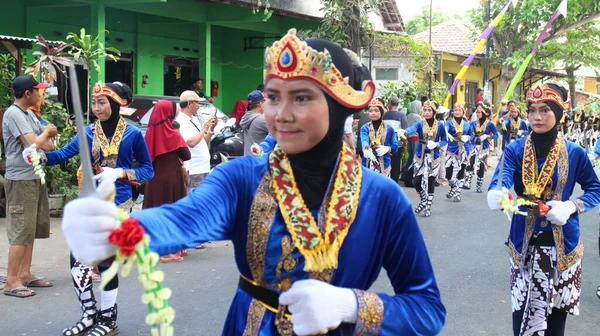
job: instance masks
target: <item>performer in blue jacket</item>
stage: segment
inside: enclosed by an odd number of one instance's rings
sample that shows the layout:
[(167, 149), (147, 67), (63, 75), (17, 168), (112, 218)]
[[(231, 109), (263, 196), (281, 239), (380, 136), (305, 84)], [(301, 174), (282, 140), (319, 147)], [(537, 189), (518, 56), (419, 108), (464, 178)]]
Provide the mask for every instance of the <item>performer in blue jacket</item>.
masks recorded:
[(362, 162), (364, 166), (385, 176), (390, 178), (391, 168), (392, 153), (397, 152), (399, 147), (396, 134), (393, 128), (386, 123), (383, 119), (383, 115), (385, 112), (385, 107), (380, 99), (374, 99), (370, 102), (368, 113), (371, 121), (361, 127), (360, 132), (361, 147), (363, 151), (364, 155)]
[(437, 107), (430, 101), (425, 101), (422, 106), (421, 116), (425, 119), (417, 122), (406, 130), (406, 134), (411, 134), (416, 133), (419, 138), (419, 143), (416, 148), (413, 165), (413, 184), (420, 197), (420, 203), (414, 208), (415, 213), (420, 214), (424, 217), (429, 217), (431, 214), (431, 208), (434, 197), (435, 184), (441, 165), (440, 149), (447, 145), (446, 133), (443, 120), (437, 120), (436, 115)]
[[(445, 313), (426, 248), (410, 203), (398, 185), (391, 180), (364, 168), (342, 140), (345, 118), (370, 104), (375, 88), (368, 70), (354, 53), (328, 41), (315, 39), (300, 41), (294, 29), (266, 51), (266, 91), (265, 117), (270, 132), (279, 144), (268, 157), (245, 156), (217, 167), (198, 188), (176, 203), (132, 213), (151, 238), (150, 248), (160, 254), (172, 253), (207, 241), (232, 240), (241, 280), (225, 323), (223, 335), (310, 335), (315, 334), (346, 335), (351, 333), (369, 335), (438, 335), (445, 321)], [(110, 257), (116, 251), (108, 242), (114, 205), (96, 198), (84, 198), (73, 201), (66, 207), (63, 226), (68, 242), (77, 256), (89, 262)], [(381, 269), (385, 268), (394, 289), (393, 295), (368, 291)], [(104, 241), (93, 249), (85, 248), (91, 239)]]
[(466, 167), (468, 165), (471, 153), (472, 145), (471, 141), (473, 136), (473, 130), (470, 124), (465, 117), (465, 105), (459, 102), (454, 105), (453, 116), (449, 117), (446, 123), (448, 142), (445, 165), (446, 169), (446, 177), (449, 182), (450, 189), (445, 196), (455, 202), (460, 202), (462, 189), (464, 184)]
[(470, 187), (472, 178), (476, 169), (477, 177), (476, 193), (483, 193), (483, 178), (484, 174), (487, 169), (487, 159), (492, 142), (498, 138), (498, 134), (495, 125), (489, 118), (492, 109), (480, 103), (476, 106), (476, 112), (477, 120), (471, 123), (471, 127), (474, 131), (473, 150), (471, 157), (469, 166), (467, 168), (467, 173), (465, 185), (468, 185), (470, 190)]
[[(527, 91), (528, 118), (532, 128), (531, 134), (512, 143), (505, 148), (502, 181), (497, 180), (502, 166), (498, 166), (490, 185), (487, 200), (491, 209), (501, 209), (500, 200), (513, 185), (517, 196), (531, 202), (536, 205), (518, 207), (527, 215), (513, 215), (508, 243), (511, 266), (511, 286), (514, 335), (564, 335), (567, 314), (578, 315), (580, 311), (581, 283), (583, 244), (580, 235), (579, 215), (596, 207), (600, 202), (600, 183), (583, 148), (558, 136), (558, 124), (564, 111), (569, 109), (567, 90), (553, 83), (536, 83)], [(584, 193), (579, 198), (572, 198), (574, 189), (577, 183)], [(501, 191), (495, 187), (499, 182), (502, 186)]]
[(502, 127), (500, 131), (503, 135), (503, 150), (507, 145), (516, 140), (526, 136), (529, 134), (528, 123), (520, 117), (520, 113), (517, 107), (509, 102), (510, 109), (507, 117), (503, 120), (501, 125)]
[[(114, 195), (114, 204), (123, 210), (130, 211), (134, 204), (131, 181), (141, 181), (151, 179), (154, 173), (143, 134), (138, 128), (127, 123), (120, 115), (120, 107), (131, 105), (132, 93), (128, 86), (119, 82), (105, 84), (97, 83), (92, 90), (92, 111), (98, 120), (85, 128), (85, 133), (91, 153), (91, 157), (97, 174), (95, 178), (101, 182), (105, 180), (111, 183), (116, 182), (116, 195)], [(76, 260), (71, 254), (70, 263), (74, 287), (83, 313), (78, 322), (63, 331), (63, 336), (86, 335), (104, 336), (118, 334), (117, 317), (117, 309), (118, 277), (114, 277), (101, 292), (100, 309), (98, 310), (93, 291), (92, 270), (91, 266)], [(62, 148), (41, 156), (47, 167), (63, 163), (79, 153), (79, 133)], [(102, 263), (97, 266), (102, 274), (111, 264)], [(139, 168), (133, 168), (134, 159), (139, 164)]]

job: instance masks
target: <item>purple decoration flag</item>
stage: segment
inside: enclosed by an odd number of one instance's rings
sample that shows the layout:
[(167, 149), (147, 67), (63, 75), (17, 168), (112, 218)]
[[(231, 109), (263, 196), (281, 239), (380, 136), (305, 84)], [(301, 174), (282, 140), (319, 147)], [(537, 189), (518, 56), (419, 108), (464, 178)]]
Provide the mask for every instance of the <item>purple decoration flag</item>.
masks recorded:
[(461, 79), (459, 78), (457, 78), (453, 83), (449, 91), (449, 93), (454, 94), (455, 92), (455, 90), (457, 86), (460, 82)]
[(472, 54), (460, 65), (463, 66), (470, 66), (475, 58), (476, 56), (476, 54)]

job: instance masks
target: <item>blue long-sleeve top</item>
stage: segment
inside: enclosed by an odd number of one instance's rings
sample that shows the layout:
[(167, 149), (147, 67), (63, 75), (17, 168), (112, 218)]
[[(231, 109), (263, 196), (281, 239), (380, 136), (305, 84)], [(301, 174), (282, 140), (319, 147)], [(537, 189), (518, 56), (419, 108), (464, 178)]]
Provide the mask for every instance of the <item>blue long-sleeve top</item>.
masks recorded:
[[(528, 244), (534, 231), (545, 231), (552, 230), (558, 253), (559, 267), (562, 271), (582, 257), (583, 253), (583, 244), (580, 238), (579, 214), (590, 210), (600, 204), (600, 183), (591, 163), (583, 148), (569, 141), (562, 139), (564, 145), (561, 151), (551, 179), (552, 190), (550, 198), (543, 191), (541, 199), (544, 203), (550, 200), (566, 201), (571, 200), (575, 203), (577, 210), (568, 220), (564, 226), (556, 226), (547, 221), (546, 216), (538, 217), (537, 213), (532, 211), (527, 216), (513, 215), (512, 219), (508, 244), (513, 259), (522, 266), (525, 258)], [(502, 186), (509, 189), (514, 186), (517, 196), (524, 197), (523, 168), (523, 160), (525, 143), (529, 136), (517, 140), (506, 147), (504, 153), (504, 169), (502, 179)], [(501, 160), (500, 160), (490, 184), (489, 190), (496, 188)], [(583, 195), (575, 199), (570, 199), (576, 184), (584, 191)], [(539, 171), (547, 158), (538, 158), (536, 161)], [(523, 212), (528, 210), (523, 207), (519, 207)]]
[(595, 148), (594, 149), (594, 153), (596, 157), (600, 157), (600, 137), (596, 142)]
[(492, 122), (488, 118), (484, 122), (485, 125), (482, 125), (482, 131), (479, 135), (477, 131), (478, 127), (478, 121), (471, 122), (471, 127), (474, 131), (474, 138), (473, 142), (475, 146), (481, 144), (480, 136), (485, 134), (490, 137), (484, 141), (482, 145), (482, 150), (486, 150), (490, 148), (490, 141), (498, 138), (498, 133), (496, 128), (493, 122)]
[(272, 133), (268, 133), (265, 139), (259, 145), (261, 148), (265, 153), (266, 154), (270, 153), (274, 148), (277, 143), (276, 139), (270, 134)]
[[(424, 132), (424, 124), (427, 120), (420, 120), (414, 124), (406, 130), (407, 135), (408, 134), (418, 133), (419, 139), (425, 142), (428, 141), (433, 141), (438, 143), (438, 147), (433, 150), (433, 159), (436, 160), (440, 158), (440, 149), (447, 145), (447, 137), (444, 122), (435, 120), (434, 123), (438, 122), (437, 123), (437, 128), (431, 139), (429, 135)], [(421, 160), (423, 159), (423, 153), (426, 149), (426, 142), (416, 146), (415, 154), (418, 159)]]
[[(458, 156), (460, 148), (463, 144), (467, 155), (471, 152), (472, 145), (471, 141), (473, 140), (474, 134), (474, 130), (471, 125), (467, 120), (463, 118), (461, 122), (463, 129), (460, 135), (455, 127), (453, 122), (454, 118), (451, 118), (446, 121), (446, 127), (448, 134), (448, 145), (447, 152)], [(460, 138), (464, 135), (469, 136), (469, 140), (466, 142), (462, 142)]]
[(518, 125), (518, 129), (514, 130), (511, 124), (511, 118), (508, 118), (504, 120), (504, 124), (506, 131), (503, 135), (503, 140), (505, 143), (509, 143), (511, 138), (511, 134), (513, 134), (513, 138), (514, 137), (518, 136), (515, 134), (519, 131), (523, 131), (523, 134), (519, 137), (525, 137), (530, 133), (529, 131), (529, 127), (526, 121), (520, 118), (519, 119)]
[[(399, 150), (398, 144), (397, 137), (393, 128), (386, 124), (386, 133), (384, 142), (380, 145), (382, 145), (391, 147), (391, 152), (396, 152)], [(361, 137), (361, 148), (363, 149), (371, 146), (369, 135), (369, 128), (372, 122), (369, 122), (361, 127), (360, 131)], [(384, 168), (388, 168), (391, 163), (391, 153), (388, 153), (383, 155)], [(362, 163), (365, 167), (367, 164), (367, 158), (363, 156)], [(375, 130), (375, 137), (379, 138), (378, 130)], [(382, 120), (382, 124), (386, 122)], [(373, 153), (377, 156), (376, 152)]]
[[(446, 314), (440, 296), (427, 250), (410, 202), (398, 185), (389, 179), (364, 168), (356, 216), (339, 251), (338, 266), (329, 280), (321, 278), (335, 286), (356, 289), (360, 312), (368, 306), (371, 310), (366, 314), (371, 321), (366, 320), (361, 314), (356, 325), (344, 325), (327, 335), (351, 335), (354, 328), (370, 335), (437, 335), (443, 326)], [(267, 156), (257, 157), (246, 156), (217, 167), (200, 185), (184, 198), (175, 203), (132, 213), (132, 217), (138, 218), (146, 233), (151, 237), (150, 248), (160, 254), (167, 254), (196, 246), (206, 241), (229, 240), (233, 241), (235, 261), (241, 275), (277, 293), (280, 279), (288, 278), (292, 283), (315, 275), (303, 270), (306, 261), (292, 242), (292, 253), (285, 255), (281, 240), (291, 240), (276, 200), (270, 191), (270, 175)], [(250, 295), (238, 288), (233, 299), (222, 335), (243, 335), (247, 323), (259, 319), (255, 329), (261, 335), (278, 335), (275, 324), (276, 314), (257, 304)], [(386, 270), (394, 290), (394, 295), (367, 291), (377, 278), (382, 268)], [(291, 267), (285, 267), (280, 260), (295, 259)], [(318, 210), (312, 210), (313, 217), (318, 218)], [(371, 323), (380, 319), (381, 323)], [(363, 302), (372, 302), (365, 306)]]
[[(142, 132), (137, 128), (128, 124), (125, 129), (119, 148), (116, 162), (107, 165), (112, 168), (122, 168), (126, 172), (128, 180), (142, 181), (151, 179), (154, 174), (153, 168)], [(79, 133), (71, 141), (61, 148), (57, 150), (45, 153), (47, 160), (45, 165), (49, 166), (64, 163), (72, 157), (79, 154), (79, 145), (78, 141)], [(132, 190), (131, 186), (125, 183), (116, 181), (116, 190), (115, 203), (118, 205), (129, 203), (132, 197)], [(103, 163), (104, 157), (101, 150), (94, 150), (93, 146), (94, 132), (94, 128), (98, 124), (94, 123), (87, 126), (85, 130), (92, 159), (92, 162), (96, 162)], [(139, 163), (139, 168), (133, 168), (134, 159)], [(110, 162), (114, 160), (106, 160)]]

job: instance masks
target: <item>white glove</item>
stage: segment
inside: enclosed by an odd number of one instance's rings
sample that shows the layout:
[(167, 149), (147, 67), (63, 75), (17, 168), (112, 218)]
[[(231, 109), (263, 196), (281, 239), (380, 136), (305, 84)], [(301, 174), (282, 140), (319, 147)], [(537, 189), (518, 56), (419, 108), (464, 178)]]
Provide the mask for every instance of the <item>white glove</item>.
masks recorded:
[(98, 174), (93, 177), (94, 181), (98, 181), (101, 183), (105, 181), (115, 182), (118, 179), (123, 178), (123, 169), (121, 168), (102, 167), (103, 171), (99, 174)]
[(577, 211), (575, 204), (571, 201), (548, 201), (546, 204), (551, 207), (551, 208), (546, 215), (547, 220), (553, 224), (561, 226), (565, 225), (570, 216)]
[(406, 139), (406, 131), (403, 129), (398, 129), (396, 132), (398, 138), (401, 139)]
[(377, 150), (376, 149), (377, 156), (382, 156), (391, 151), (391, 147), (387, 146), (379, 146)]
[(484, 134), (479, 137), (479, 138), (481, 141), (485, 141), (489, 136), (490, 135)]
[(256, 143), (253, 143), (251, 147), (251, 153), (255, 156), (262, 156), (266, 153), (264, 151), (260, 146), (260, 145)]
[(431, 150), (435, 149), (438, 145), (436, 142), (429, 140), (428, 140), (426, 145), (429, 150)]
[(23, 150), (22, 155), (24, 160), (28, 165), (32, 165), (33, 164), (31, 158), (32, 153), (36, 152), (36, 146), (37, 145), (33, 144)]
[(462, 142), (468, 142), (470, 141), (470, 137), (467, 135), (462, 135), (460, 138)]
[(356, 296), (351, 289), (337, 287), (321, 281), (312, 279), (296, 281), (290, 289), (279, 297), (279, 304), (283, 305), (287, 305), (291, 315), (291, 320), (293, 324), (293, 329), (296, 334), (301, 336), (305, 335), (326, 334), (328, 330), (337, 328), (342, 323), (356, 323), (358, 316), (358, 305)]
[(519, 135), (517, 136), (522, 136), (523, 134), (523, 130), (518, 130), (517, 134)]
[(498, 189), (490, 190), (487, 194), (487, 199), (488, 205), (491, 210), (499, 210), (503, 207), (502, 206), (500, 202), (501, 198), (506, 194), (509, 193), (509, 190), (503, 187), (502, 190), (496, 190)]
[(112, 202), (104, 201), (112, 196), (116, 190), (113, 182), (106, 180), (99, 185), (97, 190), (98, 196), (75, 199), (67, 204), (64, 209), (62, 224), (62, 231), (71, 250), (75, 258), (85, 265), (94, 265), (115, 255), (116, 253), (116, 247), (109, 242), (108, 237), (111, 231), (116, 228), (118, 223), (115, 218), (117, 214), (117, 206)]
[(370, 146), (363, 151), (364, 157), (365, 157), (369, 160), (374, 161), (372, 162), (377, 162), (377, 158), (373, 152)]

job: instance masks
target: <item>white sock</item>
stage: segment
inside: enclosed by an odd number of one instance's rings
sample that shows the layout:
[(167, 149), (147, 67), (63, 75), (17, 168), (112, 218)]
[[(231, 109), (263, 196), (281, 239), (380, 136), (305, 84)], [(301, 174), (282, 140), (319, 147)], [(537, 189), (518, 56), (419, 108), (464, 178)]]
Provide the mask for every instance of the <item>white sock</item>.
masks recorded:
[[(101, 292), (101, 310), (105, 310), (111, 308), (115, 305), (117, 297), (118, 292), (118, 288), (115, 289)], [(106, 316), (110, 316), (110, 312), (109, 314), (103, 314)]]

